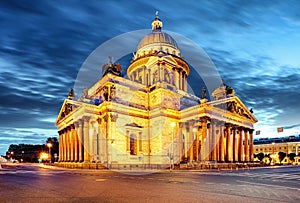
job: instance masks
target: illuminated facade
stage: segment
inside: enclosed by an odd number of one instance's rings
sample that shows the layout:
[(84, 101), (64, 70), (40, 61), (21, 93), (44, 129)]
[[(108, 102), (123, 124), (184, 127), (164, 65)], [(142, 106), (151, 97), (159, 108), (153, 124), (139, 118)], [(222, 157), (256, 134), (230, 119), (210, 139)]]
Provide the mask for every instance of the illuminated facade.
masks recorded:
[(282, 140), (281, 140), (278, 138), (272, 138), (274, 139), (270, 139), (258, 141), (254, 142), (254, 153), (256, 154), (260, 153), (269, 154), (276, 154), (280, 152), (282, 152), (288, 154), (294, 153), (296, 155), (300, 155), (300, 141), (299, 137), (298, 139), (292, 138), (294, 139), (286, 138), (282, 138)]
[(168, 165), (171, 159), (175, 164), (183, 161), (194, 162), (214, 161), (219, 162), (248, 162), (253, 160), (253, 125), (257, 120), (236, 95), (232, 88), (223, 84), (212, 93), (213, 101), (207, 101), (204, 89), (200, 98), (187, 92), (187, 81), (190, 70), (189, 66), (181, 56), (176, 42), (169, 34), (162, 32), (162, 23), (157, 15), (152, 24), (152, 33), (148, 34), (141, 40), (131, 63), (127, 69), (128, 80), (122, 77), (120, 64), (111, 62), (103, 66), (104, 75), (96, 84), (89, 89), (85, 89), (84, 94), (79, 100), (75, 100), (73, 92), (69, 92), (69, 97), (64, 102), (56, 122), (58, 128), (60, 144), (59, 163), (101, 163), (106, 166), (128, 164), (141, 165), (150, 164)]

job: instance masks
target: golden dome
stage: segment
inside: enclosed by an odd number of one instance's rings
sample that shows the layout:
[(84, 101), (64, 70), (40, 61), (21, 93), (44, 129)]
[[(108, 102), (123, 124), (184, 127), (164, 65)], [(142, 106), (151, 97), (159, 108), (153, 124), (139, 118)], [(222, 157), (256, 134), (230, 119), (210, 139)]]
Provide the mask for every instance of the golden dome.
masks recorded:
[(140, 49), (146, 46), (151, 44), (152, 45), (157, 44), (162, 46), (165, 45), (170, 45), (174, 48), (178, 49), (178, 47), (176, 41), (168, 34), (161, 31), (152, 31), (154, 32), (150, 33), (143, 38), (138, 45), (138, 49)]
[(142, 57), (146, 55), (152, 54), (158, 51), (163, 51), (166, 53), (172, 54), (178, 56), (180, 56), (180, 52), (177, 44), (173, 37), (170, 35), (166, 33), (162, 32), (162, 27), (163, 23), (162, 22), (159, 18), (157, 14), (156, 13), (156, 17), (153, 21), (151, 25), (152, 25), (152, 32), (145, 36), (139, 43), (137, 49), (136, 56), (133, 58), (136, 59)]

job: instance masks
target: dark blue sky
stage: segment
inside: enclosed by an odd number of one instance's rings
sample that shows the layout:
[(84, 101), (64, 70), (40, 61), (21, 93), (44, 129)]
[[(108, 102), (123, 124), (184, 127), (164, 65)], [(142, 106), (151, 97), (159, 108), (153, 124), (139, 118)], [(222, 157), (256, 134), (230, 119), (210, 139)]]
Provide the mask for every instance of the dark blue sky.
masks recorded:
[[(248, 107), (253, 109), (259, 123), (255, 126), (256, 130), (261, 130), (261, 137), (270, 137), (296, 134), (300, 134), (300, 63), (299, 59), (300, 47), (300, 1), (225, 1), (165, 1), (114, 1), (48, 1), (44, 0), (33, 1), (15, 1), (9, 0), (0, 3), (0, 148), (0, 154), (4, 154), (10, 143), (44, 143), (48, 136), (57, 136), (55, 121), (63, 101), (69, 90), (73, 85), (82, 64), (92, 51), (104, 42), (126, 32), (143, 29), (149, 29), (157, 9), (164, 24), (164, 29), (181, 34), (192, 40), (205, 50), (215, 64), (227, 84), (235, 88), (237, 94)], [(286, 127), (283, 133), (277, 135), (276, 128), (282, 126)]]

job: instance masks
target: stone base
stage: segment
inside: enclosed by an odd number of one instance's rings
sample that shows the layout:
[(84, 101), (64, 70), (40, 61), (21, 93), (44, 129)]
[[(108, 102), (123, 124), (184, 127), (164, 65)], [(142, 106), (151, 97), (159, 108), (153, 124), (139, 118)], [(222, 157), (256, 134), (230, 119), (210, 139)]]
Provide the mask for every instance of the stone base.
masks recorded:
[[(80, 162), (82, 163), (63, 162), (59, 162), (54, 164), (55, 166), (67, 168), (80, 169), (94, 169), (101, 170), (106, 169), (120, 171), (128, 171), (128, 172), (132, 171), (155, 170), (161, 170), (168, 169), (170, 168), (170, 164), (118, 164), (114, 163), (110, 164), (104, 163), (88, 163)], [(174, 165), (174, 169), (177, 170), (217, 170), (230, 170), (249, 169), (254, 167), (263, 166), (262, 164), (258, 163), (220, 163), (208, 161), (204, 162), (198, 162), (183, 164)]]
[(102, 165), (103, 164), (97, 163), (91, 163), (77, 162), (79, 163), (73, 162), (58, 162), (54, 164), (55, 166), (67, 168), (82, 169), (104, 169), (107, 168)]
[(195, 163), (180, 164), (180, 169), (190, 169), (194, 170), (211, 169), (226, 170), (230, 170), (249, 169), (255, 167), (263, 166), (262, 164), (258, 163), (251, 163), (253, 162), (245, 163), (220, 163), (208, 161), (207, 162)]
[(110, 164), (104, 163), (89, 163), (81, 162), (83, 163), (62, 162), (58, 162), (54, 164), (55, 166), (67, 168), (82, 169), (99, 169), (99, 170), (103, 169), (122, 170), (126, 171), (137, 170), (160, 170), (167, 169), (171, 166), (168, 164), (122, 164), (118, 164), (114, 163)]

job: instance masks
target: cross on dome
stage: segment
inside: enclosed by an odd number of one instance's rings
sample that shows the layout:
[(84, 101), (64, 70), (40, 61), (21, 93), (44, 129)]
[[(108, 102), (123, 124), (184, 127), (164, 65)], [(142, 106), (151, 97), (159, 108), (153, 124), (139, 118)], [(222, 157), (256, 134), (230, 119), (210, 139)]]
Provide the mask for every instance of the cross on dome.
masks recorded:
[(158, 11), (155, 12), (156, 16), (153, 22), (152, 23), (152, 31), (155, 32), (160, 32), (163, 25), (161, 20), (160, 20), (158, 15)]

